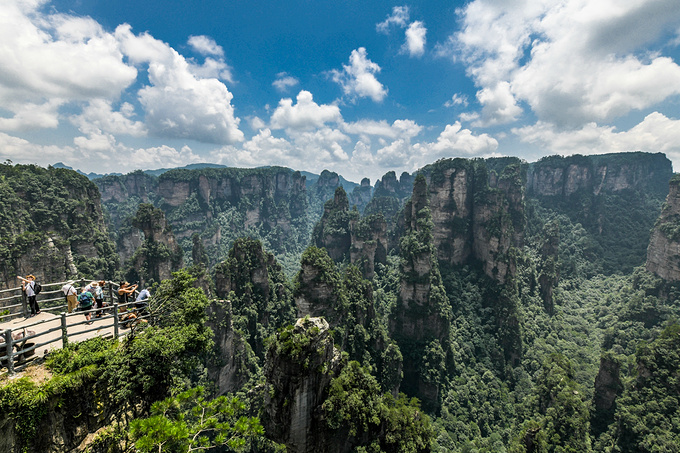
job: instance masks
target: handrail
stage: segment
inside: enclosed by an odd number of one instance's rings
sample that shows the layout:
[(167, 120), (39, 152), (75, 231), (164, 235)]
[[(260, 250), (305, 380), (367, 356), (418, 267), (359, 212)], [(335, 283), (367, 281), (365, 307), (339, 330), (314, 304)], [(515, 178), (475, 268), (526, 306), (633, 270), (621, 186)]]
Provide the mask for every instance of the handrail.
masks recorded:
[[(102, 336), (111, 336), (109, 329), (113, 327), (113, 337), (117, 339), (121, 336), (120, 326), (122, 322), (120, 318), (122, 314), (144, 312), (146, 307), (135, 307), (141, 302), (148, 302), (148, 298), (141, 301), (131, 301), (124, 304), (113, 303), (104, 307), (70, 313), (62, 312), (60, 316), (61, 320), (60, 325), (15, 340), (11, 333), (23, 331), (25, 335), (28, 329), (42, 324), (54, 322), (55, 319), (44, 319), (13, 329), (8, 329), (0, 333), (0, 339), (4, 340), (0, 345), (0, 375), (6, 373), (11, 375), (27, 366), (34, 358), (27, 359), (25, 355), (41, 347), (61, 341), (63, 346), (68, 344), (69, 338), (100, 330), (105, 330)], [(80, 315), (86, 315), (100, 312), (109, 313), (95, 320), (78, 321), (69, 323), (67, 319)], [(92, 328), (75, 332), (68, 333), (68, 328), (101, 321), (107, 319), (112, 321), (104, 324), (99, 324)], [(31, 342), (36, 339), (60, 330), (62, 331), (62, 335), (39, 343)], [(150, 318), (151, 314), (147, 312), (139, 316), (134, 319), (143, 320)], [(23, 360), (15, 365), (14, 360), (18, 357)], [(2, 370), (3, 366), (7, 368), (6, 372)], [(125, 307), (125, 311), (120, 310)]]

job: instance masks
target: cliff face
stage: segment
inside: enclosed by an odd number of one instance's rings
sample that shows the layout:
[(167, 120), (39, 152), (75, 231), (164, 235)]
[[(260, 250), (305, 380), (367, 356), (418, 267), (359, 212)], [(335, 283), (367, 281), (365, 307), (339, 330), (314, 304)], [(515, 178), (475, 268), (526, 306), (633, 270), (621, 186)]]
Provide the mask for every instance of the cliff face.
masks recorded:
[(114, 245), (109, 238), (102, 211), (99, 193), (96, 186), (85, 177), (69, 169), (51, 168), (46, 169), (30, 165), (0, 165), (0, 287), (17, 287), (16, 275), (34, 274), (41, 282), (61, 281), (80, 275), (91, 278), (98, 278), (112, 275), (117, 264)]
[[(127, 280), (134, 281), (138, 279), (145, 280), (147, 284), (152, 281), (158, 282), (171, 278), (172, 272), (183, 268), (183, 254), (167, 221), (162, 211), (149, 204), (141, 204), (132, 222), (132, 226), (142, 231), (144, 238), (142, 244), (134, 253), (128, 264), (132, 267), (127, 272)], [(134, 246), (134, 235), (130, 235), (130, 244)]]
[(667, 281), (680, 281), (680, 176), (676, 175), (671, 180), (669, 186), (669, 192), (662, 212), (653, 230), (647, 251), (647, 258), (646, 267), (648, 271), (652, 272)]
[(445, 159), (424, 168), (423, 172), (429, 179), (428, 194), (433, 225), (433, 242), (440, 262), (458, 266), (472, 258), (481, 261), (486, 274), (503, 284), (508, 273), (514, 273), (514, 264), (507, 258), (510, 247), (519, 247), (523, 243), (525, 218), (524, 209), (524, 190), (522, 182), (522, 171), (518, 161), (505, 167), (499, 176), (495, 172), (489, 173), (484, 162), (461, 159)]
[(270, 388), (265, 397), (265, 411), (262, 417), (262, 422), (269, 437), (278, 442), (285, 444), (289, 451), (296, 453), (335, 451), (332, 445), (342, 445), (342, 443), (329, 442), (328, 430), (323, 422), (321, 406), (328, 393), (328, 388), (333, 377), (337, 375), (340, 369), (340, 351), (335, 349), (328, 323), (322, 318), (300, 318), (296, 323), (278, 334), (276, 340), (269, 348), (265, 364), (265, 377)]
[(582, 190), (596, 195), (607, 192), (617, 192), (634, 189), (661, 194), (666, 190), (665, 185), (672, 175), (671, 162), (661, 153), (653, 154), (637, 152), (589, 156), (574, 155), (569, 157), (553, 156), (547, 157), (529, 166), (527, 177), (527, 193), (532, 196), (568, 196)]
[(226, 260), (215, 267), (216, 292), (219, 298), (228, 299), (233, 310), (235, 327), (241, 332), (249, 332), (248, 341), (252, 349), (258, 357), (264, 358), (264, 343), (267, 337), (275, 333), (278, 328), (295, 321), (295, 307), (290, 289), (282, 270), (272, 254), (265, 251), (260, 242), (251, 238), (239, 238), (235, 242)]
[(208, 309), (209, 319), (207, 324), (215, 334), (214, 340), (217, 360), (211, 363), (208, 369), (208, 378), (215, 382), (217, 395), (236, 392), (257, 372), (257, 364), (253, 352), (246, 341), (234, 328), (231, 300), (218, 300), (212, 302)]
[(400, 272), (401, 278), (397, 305), (390, 320), (390, 331), (397, 342), (401, 350), (405, 351), (403, 388), (406, 393), (420, 398), (427, 409), (436, 407), (438, 399), (442, 369), (433, 374), (429, 373), (425, 364), (432, 360), (432, 356), (445, 356), (448, 349), (449, 328), (451, 316), (451, 306), (443, 285), (436, 254), (432, 232), (433, 228), (427, 194), (427, 182), (421, 173), (415, 180), (412, 197), (404, 207), (404, 220), (406, 231), (400, 242), (401, 256)]
[(139, 170), (132, 173), (120, 176), (107, 176), (95, 180), (101, 194), (101, 201), (104, 203), (112, 202), (119, 203), (123, 203), (131, 197), (138, 197), (143, 202), (150, 202), (149, 195), (156, 191), (156, 178), (148, 175)]

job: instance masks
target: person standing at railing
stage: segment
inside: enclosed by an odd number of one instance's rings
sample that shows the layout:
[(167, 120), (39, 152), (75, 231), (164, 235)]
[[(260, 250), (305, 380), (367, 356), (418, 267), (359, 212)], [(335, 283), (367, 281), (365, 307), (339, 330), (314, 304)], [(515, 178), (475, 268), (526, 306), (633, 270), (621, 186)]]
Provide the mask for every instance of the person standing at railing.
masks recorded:
[(77, 295), (77, 290), (73, 285), (74, 281), (72, 280), (66, 283), (61, 289), (65, 295), (67, 304), (67, 309), (68, 313), (72, 313), (76, 308), (78, 304)]
[[(103, 281), (99, 281), (96, 287), (94, 287), (94, 296), (97, 309), (103, 309), (103, 301), (104, 297), (103, 288), (106, 282), (102, 280)], [(96, 315), (95, 317), (98, 318), (102, 316), (102, 310), (99, 310)]]
[(84, 315), (89, 324), (92, 324), (91, 318), (91, 314), (90, 310), (92, 309), (94, 300), (92, 293), (83, 288), (82, 293), (78, 296), (79, 308), (80, 311), (85, 311)]
[[(121, 281), (118, 291), (118, 301), (119, 305), (125, 304), (130, 300), (130, 296), (133, 295), (138, 286), (137, 284), (131, 286), (127, 281)], [(122, 306), (121, 311), (128, 309)]]
[(37, 314), (41, 313), (36, 298), (37, 295), (35, 289), (35, 275), (30, 274), (25, 278), (20, 276), (16, 276), (22, 281), (22, 289), (26, 294), (28, 302), (29, 307), (31, 311), (31, 317)]

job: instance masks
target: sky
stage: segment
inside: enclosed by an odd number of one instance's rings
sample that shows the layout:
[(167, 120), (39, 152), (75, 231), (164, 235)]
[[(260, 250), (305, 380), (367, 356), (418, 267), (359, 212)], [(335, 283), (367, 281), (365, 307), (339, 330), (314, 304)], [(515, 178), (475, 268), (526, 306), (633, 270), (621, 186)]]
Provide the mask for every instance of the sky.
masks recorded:
[(411, 172), (440, 158), (463, 157), (517, 156), (532, 162), (546, 155), (597, 154), (628, 151), (663, 152), (680, 169), (680, 5), (677, 0), (430, 0), (409, 2), (316, 0), (211, 0), (196, 2), (169, 0), (0, 0), (0, 160), (46, 166), (60, 162), (86, 172), (104, 173), (175, 167), (203, 161), (239, 167), (277, 165), (318, 173), (327, 168), (355, 181), (368, 176), (372, 182), (390, 170)]

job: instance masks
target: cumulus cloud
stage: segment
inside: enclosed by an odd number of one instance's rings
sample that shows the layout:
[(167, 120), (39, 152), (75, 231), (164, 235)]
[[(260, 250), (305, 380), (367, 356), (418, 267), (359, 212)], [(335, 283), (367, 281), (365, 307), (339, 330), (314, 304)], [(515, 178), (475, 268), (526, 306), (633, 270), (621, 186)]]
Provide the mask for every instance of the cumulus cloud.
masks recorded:
[(406, 27), (410, 17), (409, 10), (408, 6), (396, 6), (392, 8), (392, 13), (383, 21), (375, 25), (378, 32), (387, 34), (392, 26), (402, 28)]
[(118, 111), (114, 111), (110, 101), (102, 99), (92, 99), (79, 115), (75, 115), (71, 117), (71, 122), (82, 132), (87, 134), (94, 130), (99, 130), (115, 134), (120, 134), (129, 135), (135, 137), (141, 137), (147, 134), (146, 128), (143, 122), (132, 120), (135, 114), (133, 105), (127, 103), (123, 103)]
[(362, 47), (351, 52), (349, 65), (343, 65), (343, 71), (333, 70), (331, 73), (332, 79), (342, 87), (344, 93), (352, 99), (365, 97), (369, 97), (376, 102), (381, 102), (387, 94), (387, 90), (377, 79), (374, 75), (381, 71), (380, 66), (368, 59), (366, 49)]
[(569, 130), (562, 130), (549, 123), (539, 121), (534, 125), (511, 129), (513, 133), (519, 137), (522, 142), (533, 144), (554, 153), (566, 155), (573, 154), (599, 154), (605, 152), (643, 151), (648, 152), (665, 152), (673, 162), (677, 169), (680, 164), (680, 120), (669, 118), (657, 111), (646, 116), (643, 121), (626, 131), (618, 131), (612, 126), (601, 126), (594, 122), (588, 123), (577, 129)]
[(272, 129), (282, 129), (305, 130), (322, 127), (325, 123), (334, 122), (340, 122), (342, 119), (339, 108), (335, 105), (320, 105), (314, 102), (312, 93), (302, 90), (296, 98), (297, 104), (293, 105), (293, 100), (290, 98), (281, 99), (278, 106), (273, 113), (270, 121)]
[(651, 51), (644, 51), (643, 45), (653, 42), (680, 22), (680, 12), (674, 0), (664, 0), (619, 2), (615, 0), (588, 1), (568, 0), (562, 2), (514, 0), (510, 2), (475, 0), (462, 9), (462, 29), (439, 48), (440, 53), (446, 53), (465, 63), (469, 74), (480, 89), (477, 96), (482, 106), (482, 121), (488, 124), (500, 124), (517, 120), (519, 112), (518, 101), (526, 102), (541, 121), (552, 123), (564, 128), (577, 128), (586, 123), (608, 121), (626, 114), (632, 110), (641, 110), (680, 93), (680, 67), (670, 58)]
[(129, 25), (122, 25), (117, 28), (115, 34), (127, 56), (137, 64), (148, 64), (149, 85), (142, 88), (138, 93), (139, 99), (146, 113), (146, 124), (151, 134), (159, 137), (193, 139), (201, 142), (223, 144), (235, 143), (243, 140), (243, 134), (238, 127), (240, 120), (235, 117), (231, 102), (233, 95), (221, 81), (215, 78), (201, 78), (192, 73), (191, 66), (186, 59), (169, 46), (145, 33), (140, 35), (133, 34)]
[(4, 121), (5, 130), (18, 130), (31, 127), (55, 127), (58, 121), (57, 110), (59, 106), (72, 101), (86, 100), (93, 97), (115, 98), (135, 81), (137, 72), (135, 68), (125, 63), (117, 41), (113, 35), (106, 32), (94, 19), (58, 14), (44, 14), (39, 11), (42, 2), (28, 2), (17, 0), (8, 0), (0, 3), (0, 61), (0, 105), (15, 115), (11, 121)]
[(205, 56), (211, 56), (224, 57), (224, 52), (223, 48), (216, 43), (213, 38), (203, 35), (198, 36), (190, 36), (188, 40), (188, 44), (197, 52)]
[(278, 91), (283, 92), (287, 91), (288, 89), (298, 85), (299, 84), (299, 80), (291, 76), (284, 72), (277, 74), (277, 78), (272, 84)]
[(343, 123), (342, 130), (349, 134), (360, 135), (364, 141), (370, 141), (371, 136), (383, 137), (392, 139), (401, 138), (409, 139), (415, 137), (421, 132), (423, 128), (412, 120), (395, 120), (391, 125), (385, 120), (378, 121), (370, 120), (361, 120), (351, 123)]
[(411, 23), (405, 33), (406, 35), (406, 41), (402, 47), (402, 51), (409, 54), (412, 57), (419, 57), (423, 55), (425, 50), (427, 28), (426, 29), (422, 21), (416, 21)]
[(487, 87), (477, 92), (476, 96), (481, 105), (483, 106), (480, 119), (479, 118), (471, 124), (476, 127), (481, 127), (509, 123), (515, 121), (523, 111), (517, 104), (515, 98), (511, 92), (511, 88), (509, 82), (500, 82), (492, 87)]
[(464, 107), (468, 106), (469, 103), (466, 95), (458, 93), (457, 93), (453, 95), (451, 99), (446, 102), (445, 102), (444, 106), (448, 108), (449, 108), (460, 105)]

